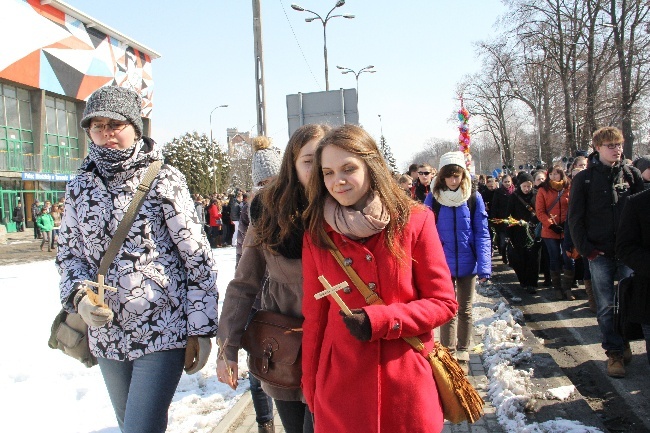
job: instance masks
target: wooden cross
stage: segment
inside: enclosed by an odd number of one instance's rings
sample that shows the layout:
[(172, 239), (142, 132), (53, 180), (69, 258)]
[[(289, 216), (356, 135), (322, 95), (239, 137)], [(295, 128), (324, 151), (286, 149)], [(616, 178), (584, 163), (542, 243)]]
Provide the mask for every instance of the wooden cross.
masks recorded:
[(225, 363), (230, 380), (233, 382), (233, 372), (229, 365), (229, 362), (226, 356), (225, 351), (225, 347), (228, 343), (228, 339), (227, 338), (223, 344), (222, 344), (221, 340), (217, 337), (216, 342), (220, 350), (220, 355), (221, 357)]
[(109, 290), (117, 293), (117, 289), (113, 287), (104, 284), (104, 275), (99, 274), (97, 278), (98, 282), (96, 283), (89, 280), (84, 280), (83, 283), (87, 286), (97, 287), (97, 295), (90, 287), (86, 287), (87, 294), (92, 302), (96, 305), (108, 308), (108, 306), (104, 302), (104, 291)]
[(347, 282), (342, 282), (332, 287), (323, 275), (317, 277), (321, 283), (325, 288), (326, 290), (319, 292), (314, 295), (315, 299), (320, 299), (325, 297), (331, 295), (347, 316), (351, 316), (353, 314), (341, 298), (336, 292), (349, 286)]

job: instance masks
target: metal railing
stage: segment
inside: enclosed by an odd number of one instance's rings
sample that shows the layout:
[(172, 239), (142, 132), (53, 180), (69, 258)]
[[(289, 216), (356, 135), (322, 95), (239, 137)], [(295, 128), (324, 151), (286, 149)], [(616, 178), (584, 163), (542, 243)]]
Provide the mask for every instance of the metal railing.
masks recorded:
[(4, 151), (0, 151), (0, 171), (27, 172), (43, 172), (47, 173), (74, 174), (81, 164), (83, 158), (66, 158), (56, 157), (38, 154), (18, 154)]

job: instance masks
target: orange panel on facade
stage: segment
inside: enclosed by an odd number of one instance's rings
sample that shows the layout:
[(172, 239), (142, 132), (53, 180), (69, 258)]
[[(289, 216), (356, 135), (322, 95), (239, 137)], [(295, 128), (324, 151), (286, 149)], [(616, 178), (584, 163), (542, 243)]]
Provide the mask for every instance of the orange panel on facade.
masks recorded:
[(92, 76), (86, 75), (82, 80), (77, 93), (76, 98), (81, 100), (85, 100), (91, 93), (99, 88), (112, 81), (114, 77), (96, 76)]
[(0, 74), (3, 78), (37, 88), (40, 87), (40, 66), (41, 52), (39, 48), (18, 61), (12, 64), (0, 72)]

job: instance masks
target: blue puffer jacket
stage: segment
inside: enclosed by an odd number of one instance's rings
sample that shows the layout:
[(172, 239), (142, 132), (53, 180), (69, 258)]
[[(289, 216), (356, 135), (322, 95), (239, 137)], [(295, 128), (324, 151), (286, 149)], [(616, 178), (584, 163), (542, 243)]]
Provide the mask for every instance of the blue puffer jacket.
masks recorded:
[[(470, 217), (470, 212), (467, 202), (458, 207), (449, 207), (441, 205), (437, 221), (437, 229), (452, 277), (463, 277), (476, 274), (481, 278), (489, 278), (491, 274), (491, 241), (488, 228), (488, 217), (483, 200), (480, 193), (476, 192), (476, 203), (473, 221)], [(434, 200), (433, 195), (429, 193), (424, 204), (431, 208)]]

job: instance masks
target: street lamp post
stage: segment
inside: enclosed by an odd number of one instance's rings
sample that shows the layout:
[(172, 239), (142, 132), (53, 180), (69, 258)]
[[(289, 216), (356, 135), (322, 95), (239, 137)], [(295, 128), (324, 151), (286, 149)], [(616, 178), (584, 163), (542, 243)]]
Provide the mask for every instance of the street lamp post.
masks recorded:
[(342, 70), (341, 74), (346, 74), (350, 73), (354, 74), (356, 79), (357, 100), (358, 102), (359, 94), (359, 75), (360, 75), (365, 72), (372, 73), (378, 72), (372, 69), (375, 67), (372, 65), (367, 66), (356, 72), (352, 69), (336, 65), (338, 69)]
[(330, 15), (335, 9), (344, 5), (346, 0), (338, 0), (335, 5), (328, 13), (324, 20), (318, 13), (304, 8), (296, 4), (291, 5), (292, 9), (301, 12), (305, 11), (311, 13), (315, 15), (314, 17), (305, 18), (305, 22), (311, 22), (317, 19), (320, 20), (323, 26), (324, 50), (325, 80), (326, 84), (326, 91), (329, 91), (328, 70), (327, 43), (326, 45), (326, 26), (328, 21), (333, 18), (340, 17), (349, 19), (353, 19), (355, 16), (351, 14), (334, 15)]
[(215, 110), (219, 108), (227, 108), (229, 105), (219, 105), (212, 109), (209, 116), (210, 124), (210, 142), (212, 153), (212, 160), (213, 176), (214, 192), (216, 193), (217, 186), (216, 175), (215, 148), (212, 131), (212, 115)]

